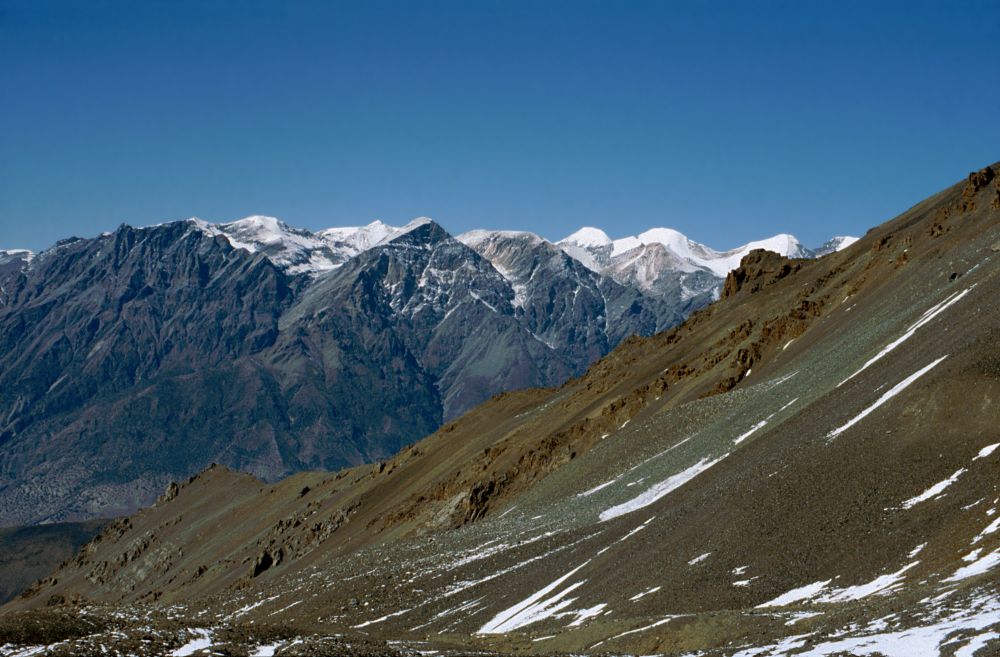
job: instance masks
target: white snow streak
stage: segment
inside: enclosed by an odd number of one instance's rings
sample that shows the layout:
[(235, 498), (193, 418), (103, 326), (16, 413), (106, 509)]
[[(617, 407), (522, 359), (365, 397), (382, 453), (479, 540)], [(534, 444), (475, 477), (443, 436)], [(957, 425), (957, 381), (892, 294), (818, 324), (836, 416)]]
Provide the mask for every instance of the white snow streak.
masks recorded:
[(974, 461), (979, 459), (989, 457), (999, 446), (1000, 448), (1000, 443), (995, 443), (990, 445), (989, 445), (980, 450), (976, 457), (974, 457)]
[(893, 397), (897, 395), (923, 375), (947, 358), (947, 355), (938, 359), (906, 378), (884, 394), (873, 404), (847, 423), (831, 432), (828, 437), (832, 440), (857, 423)]
[(692, 566), (703, 561), (708, 558), (711, 554), (711, 552), (707, 552), (688, 561), (688, 566)]
[(896, 584), (902, 580), (905, 573), (919, 564), (919, 562), (912, 562), (895, 573), (880, 576), (867, 583), (834, 590), (816, 599), (817, 601), (826, 603), (859, 600), (872, 595), (888, 593), (893, 590)]
[(757, 605), (758, 608), (785, 606), (791, 604), (812, 598), (821, 592), (832, 580), (812, 583), (789, 591), (767, 602)]
[(171, 657), (187, 657), (208, 648), (212, 645), (212, 636), (210, 631), (202, 629), (196, 629), (192, 631), (196, 638), (170, 653)]
[(686, 469), (654, 485), (638, 496), (621, 504), (612, 507), (602, 512), (599, 517), (602, 522), (627, 514), (650, 505), (675, 490), (724, 459), (729, 454), (726, 454), (711, 461), (707, 456)]
[(950, 486), (955, 483), (967, 469), (961, 468), (948, 478), (931, 486), (919, 495), (904, 501), (901, 505), (903, 509), (909, 509), (918, 504), (937, 496)]
[(973, 544), (976, 544), (988, 535), (993, 533), (1000, 529), (1000, 516), (989, 525), (978, 535), (973, 539)]
[[(1000, 607), (994, 602), (979, 609), (960, 612), (937, 622), (921, 626), (893, 631), (884, 631), (884, 621), (875, 621), (859, 631), (864, 635), (841, 638), (812, 644), (806, 652), (788, 652), (801, 649), (805, 644), (801, 637), (789, 637), (776, 644), (758, 647), (736, 655), (766, 655), (774, 657), (831, 657), (847, 654), (862, 657), (940, 657), (945, 646), (961, 641), (965, 644), (954, 653), (956, 657), (971, 657), (975, 651), (994, 636), (995, 632), (982, 632), (1000, 622)], [(964, 635), (971, 631), (979, 633), (971, 637), (949, 638), (960, 633)]]
[(521, 602), (501, 612), (479, 629), (477, 634), (497, 634), (512, 631), (541, 620), (550, 616), (571, 604), (573, 600), (563, 600), (567, 595), (584, 583), (583, 580), (569, 586), (550, 598), (545, 598), (576, 573), (590, 563), (589, 559), (583, 563)]
[(628, 600), (635, 602), (648, 595), (654, 593), (658, 591), (663, 587), (657, 586), (649, 589), (633, 596)]
[(928, 323), (945, 310), (968, 294), (975, 285), (959, 293), (954, 293), (927, 311), (899, 338), (888, 345), (856, 371), (836, 386), (839, 387), (859, 374), (914, 335), (917, 330)]
[(998, 549), (978, 559), (967, 566), (961, 567), (950, 577), (943, 580), (946, 582), (955, 582), (982, 574), (988, 571), (1000, 563), (1000, 547)]

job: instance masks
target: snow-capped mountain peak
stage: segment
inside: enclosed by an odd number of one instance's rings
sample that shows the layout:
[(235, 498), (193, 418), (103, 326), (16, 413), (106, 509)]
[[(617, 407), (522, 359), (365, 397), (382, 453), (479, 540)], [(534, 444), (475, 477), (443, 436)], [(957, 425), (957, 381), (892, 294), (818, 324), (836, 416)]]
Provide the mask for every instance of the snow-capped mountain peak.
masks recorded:
[[(766, 249), (788, 257), (814, 257), (845, 248), (857, 239), (850, 237), (835, 237), (815, 251), (808, 250), (793, 235), (780, 234), (721, 252), (694, 241), (675, 229), (664, 227), (653, 228), (636, 235), (612, 240), (604, 230), (593, 227), (584, 227), (555, 243), (556, 247), (594, 272), (610, 275), (620, 283), (646, 291), (657, 289), (663, 282), (672, 286), (680, 282), (686, 294), (700, 294), (710, 284), (718, 284), (753, 249)], [(235, 248), (262, 253), (290, 273), (315, 275), (338, 267), (346, 261), (371, 248), (390, 242), (423, 226), (434, 223), (429, 217), (418, 217), (401, 227), (389, 225), (377, 219), (364, 226), (333, 227), (315, 233), (290, 226), (274, 217), (254, 215), (233, 222), (212, 224), (198, 219), (189, 220), (207, 234), (224, 236)], [(529, 243), (548, 242), (534, 233), (521, 231), (472, 230), (457, 236), (459, 241), (477, 250), (483, 250), (486, 244), (498, 241), (523, 240)]]
[[(623, 283), (633, 275), (640, 277), (643, 285), (650, 285), (651, 262), (674, 273), (706, 272), (717, 278), (724, 278), (729, 271), (738, 267), (742, 257), (754, 249), (761, 248), (790, 257), (811, 257), (811, 253), (793, 235), (781, 234), (725, 251), (719, 251), (694, 241), (675, 229), (658, 226), (633, 236), (610, 240), (605, 233), (596, 229), (585, 228), (556, 243), (569, 255), (597, 272), (614, 272)], [(652, 252), (659, 249), (666, 251), (658, 256)], [(636, 268), (640, 262), (644, 268), (641, 274)]]
[(583, 227), (570, 235), (557, 242), (557, 244), (574, 245), (584, 247), (603, 247), (612, 244), (612, 240), (603, 230), (593, 227)]

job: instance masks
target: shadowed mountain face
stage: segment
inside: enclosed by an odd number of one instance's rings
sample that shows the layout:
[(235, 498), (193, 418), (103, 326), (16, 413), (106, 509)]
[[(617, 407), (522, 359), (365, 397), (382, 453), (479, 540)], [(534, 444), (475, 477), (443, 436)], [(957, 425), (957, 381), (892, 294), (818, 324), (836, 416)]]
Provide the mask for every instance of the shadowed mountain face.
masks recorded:
[(217, 227), (195, 220), (137, 229), (126, 226), (97, 238), (68, 240), (43, 253), (5, 252), (0, 261), (0, 523), (10, 525), (124, 514), (155, 498), (169, 484), (216, 462), (271, 480), (305, 469), (333, 469), (384, 458), (500, 391), (558, 384), (577, 374), (630, 334), (647, 334), (678, 323), (690, 308), (624, 286), (587, 269), (551, 245), (534, 255), (528, 296), (488, 260), (426, 219), (397, 230), (377, 223), (349, 232), (326, 231), (321, 238), (264, 217)]
[(0, 581), (0, 603), (4, 603), (14, 598), (27, 587), (48, 574), (59, 564), (72, 558), (80, 547), (92, 539), (107, 524), (108, 520), (93, 520), (79, 523), (58, 523), (28, 527), (0, 528), (0, 572), (4, 573)]
[[(1000, 184), (996, 165), (930, 198), (850, 246), (816, 261), (752, 250), (727, 278), (720, 301), (692, 315), (683, 325), (651, 337), (628, 339), (578, 377), (557, 388), (500, 395), (383, 462), (333, 473), (302, 473), (271, 485), (217, 466), (168, 491), (156, 505), (111, 525), (68, 564), (4, 609), (0, 641), (18, 637), (14, 626), (30, 621), (56, 628), (85, 609), (91, 629), (59, 634), (69, 652), (148, 644), (163, 652), (194, 643), (247, 654), (264, 648), (282, 654), (413, 654), (415, 650), (459, 654), (482, 650), (506, 654), (617, 653), (719, 656), (993, 655), (1000, 646), (1000, 487), (1000, 438), (996, 424), (999, 387)], [(406, 289), (405, 279), (376, 276), (368, 288)]]

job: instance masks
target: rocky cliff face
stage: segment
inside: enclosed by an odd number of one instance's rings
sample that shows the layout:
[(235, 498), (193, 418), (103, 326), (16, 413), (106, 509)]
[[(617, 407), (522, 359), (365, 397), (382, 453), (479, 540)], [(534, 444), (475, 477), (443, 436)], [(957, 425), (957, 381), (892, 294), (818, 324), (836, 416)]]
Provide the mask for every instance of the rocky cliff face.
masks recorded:
[(742, 291), (747, 294), (751, 294), (798, 271), (808, 261), (801, 259), (790, 259), (769, 251), (761, 250), (754, 250), (745, 256), (741, 262), (741, 266), (728, 273), (723, 286), (722, 298), (731, 298)]
[(96, 239), (65, 242), (35, 258), (27, 269), (5, 279), (6, 301), (0, 312), (0, 524), (123, 511), (147, 498), (175, 473), (202, 466), (203, 461), (233, 448), (234, 433), (248, 426), (228, 421), (242, 402), (235, 398), (241, 391), (255, 397), (250, 379), (261, 379), (251, 357), (276, 342), (279, 318), (294, 296), (293, 283), (265, 257), (233, 249), (226, 240), (207, 236), (185, 221), (140, 231), (126, 226)]
[(457, 238), (492, 263), (514, 292), (513, 306), (516, 318), (538, 339), (562, 353), (569, 361), (590, 363), (625, 338), (632, 335), (648, 335), (680, 322), (690, 311), (690, 307), (666, 296), (645, 293), (637, 288), (624, 286), (611, 277), (594, 272), (553, 244), (530, 233), (491, 231), (472, 231)]

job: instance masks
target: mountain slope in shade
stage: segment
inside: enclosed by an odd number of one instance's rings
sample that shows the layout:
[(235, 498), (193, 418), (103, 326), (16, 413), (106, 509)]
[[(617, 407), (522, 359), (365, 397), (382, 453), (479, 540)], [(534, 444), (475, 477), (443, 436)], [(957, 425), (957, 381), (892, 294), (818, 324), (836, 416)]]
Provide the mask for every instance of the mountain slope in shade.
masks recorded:
[(0, 528), (0, 572), (5, 574), (0, 580), (0, 604), (13, 599), (32, 583), (51, 572), (55, 565), (71, 559), (82, 546), (96, 536), (102, 528), (108, 524), (108, 520), (93, 520), (79, 523), (58, 523), (27, 527), (9, 528)]
[[(360, 361), (350, 377), (345, 377), (330, 403), (337, 404), (339, 399), (371, 398), (372, 407), (366, 415), (372, 421), (383, 421), (385, 400), (373, 394), (363, 378), (367, 372), (381, 370), (378, 380), (389, 382), (402, 363), (411, 362), (426, 376), (422, 386), (433, 400), (416, 406), (412, 413), (435, 411), (435, 421), (456, 415), (500, 390), (558, 383), (572, 372), (575, 365), (527, 331), (516, 319), (512, 303), (514, 294), (503, 277), (485, 260), (446, 233), (436, 223), (426, 222), (385, 244), (366, 251), (333, 274), (313, 285), (287, 313), (284, 321), (295, 328), (279, 344), (272, 360), (285, 360), (288, 350), (304, 344), (321, 360), (331, 360), (328, 344), (335, 339), (339, 344), (339, 355), (331, 359)], [(304, 372), (300, 380), (303, 386), (323, 376), (322, 372)], [(375, 357), (383, 363), (376, 368)]]
[(64, 644), (67, 651), (147, 643), (171, 650), (193, 643), (234, 651), (285, 650), (360, 653), (641, 654), (712, 655), (989, 655), (1000, 645), (999, 439), (994, 408), (1000, 395), (1000, 309), (994, 299), (1000, 276), (1000, 181), (995, 164), (874, 229), (852, 247), (813, 261), (753, 250), (726, 279), (721, 299), (670, 331), (626, 341), (582, 375), (555, 389), (522, 391), (496, 397), (384, 462), (332, 473), (304, 473), (271, 485), (217, 466), (168, 491), (157, 504), (113, 525), (69, 563), (6, 608), (0, 641), (29, 619), (53, 624), (84, 609), (94, 627)]

